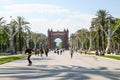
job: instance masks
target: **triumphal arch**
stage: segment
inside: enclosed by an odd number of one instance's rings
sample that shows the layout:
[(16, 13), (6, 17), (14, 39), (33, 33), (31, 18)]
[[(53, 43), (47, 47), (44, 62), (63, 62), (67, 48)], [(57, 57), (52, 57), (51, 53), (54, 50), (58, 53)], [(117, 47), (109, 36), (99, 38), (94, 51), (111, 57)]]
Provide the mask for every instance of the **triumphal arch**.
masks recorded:
[(69, 33), (68, 28), (66, 31), (64, 28), (64, 31), (54, 31), (51, 29), (50, 31), (48, 28), (48, 45), (49, 49), (55, 49), (55, 44), (54, 40), (57, 38), (60, 38), (62, 41), (62, 48), (67, 49), (69, 48), (69, 44), (68, 39)]

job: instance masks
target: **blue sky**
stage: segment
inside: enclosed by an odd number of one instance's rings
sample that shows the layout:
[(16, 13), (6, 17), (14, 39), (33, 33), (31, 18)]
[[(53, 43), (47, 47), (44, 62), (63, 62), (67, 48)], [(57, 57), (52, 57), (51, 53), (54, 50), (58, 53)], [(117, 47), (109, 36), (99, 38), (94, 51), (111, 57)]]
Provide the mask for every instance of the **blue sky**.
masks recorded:
[(106, 10), (114, 17), (120, 18), (120, 9), (119, 11), (120, 4), (120, 0), (84, 0), (0, 0), (0, 17), (4, 17), (7, 20), (9, 20), (10, 15), (11, 16), (14, 18), (18, 17), (16, 16), (21, 16), (25, 18), (26, 20), (30, 22), (29, 26), (31, 27), (31, 31), (41, 33), (43, 33), (47, 35), (47, 30), (52, 28), (53, 30), (54, 31), (58, 31), (56, 30), (62, 31), (65, 29), (69, 29), (69, 34), (73, 33), (82, 28), (84, 28), (89, 29), (92, 18), (96, 17), (95, 15), (99, 9), (103, 9)]

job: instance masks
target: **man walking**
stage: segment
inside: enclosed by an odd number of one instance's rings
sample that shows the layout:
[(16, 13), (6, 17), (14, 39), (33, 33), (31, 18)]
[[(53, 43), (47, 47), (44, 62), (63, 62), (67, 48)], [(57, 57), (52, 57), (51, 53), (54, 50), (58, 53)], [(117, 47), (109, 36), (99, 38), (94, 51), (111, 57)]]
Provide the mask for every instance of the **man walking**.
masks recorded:
[(49, 49), (47, 47), (45, 50), (46, 57), (48, 57), (48, 55)]
[(27, 53), (28, 55), (27, 59), (29, 64), (27, 65), (30, 66), (32, 65), (32, 62), (30, 58), (32, 54), (32, 51), (34, 51), (30, 48), (26, 47), (25, 54)]

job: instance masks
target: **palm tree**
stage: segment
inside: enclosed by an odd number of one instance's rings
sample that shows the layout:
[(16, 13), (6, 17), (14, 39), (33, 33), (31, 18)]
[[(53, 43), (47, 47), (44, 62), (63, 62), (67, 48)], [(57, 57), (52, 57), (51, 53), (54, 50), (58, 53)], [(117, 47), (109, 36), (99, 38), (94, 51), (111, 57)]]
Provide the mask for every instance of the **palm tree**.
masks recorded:
[(87, 33), (87, 29), (82, 29), (77, 31), (77, 36), (79, 37), (79, 41), (81, 44), (81, 49), (84, 49), (85, 47), (85, 43), (86, 41), (86, 45), (88, 40), (85, 34), (86, 31)]
[[(107, 10), (99, 10), (97, 13), (97, 17), (93, 19), (92, 20), (91, 25), (92, 23), (92, 27), (98, 27), (99, 42), (99, 51), (100, 49), (101, 51), (100, 46), (102, 46), (102, 50), (103, 48), (107, 53), (110, 47), (110, 42), (112, 37), (119, 26), (119, 24), (114, 23), (114, 18), (109, 14), (107, 14), (109, 13), (105, 11)], [(107, 42), (107, 46), (105, 50), (105, 48)], [(100, 43), (101, 42), (103, 43)]]
[(116, 49), (116, 54), (120, 54), (120, 37), (119, 30), (120, 32), (120, 27), (119, 27), (113, 36), (111, 44), (112, 42), (114, 45), (113, 49), (114, 48), (115, 51)]
[[(108, 12), (106, 10), (99, 10), (99, 11), (98, 10), (96, 15), (97, 17), (93, 19), (91, 23), (92, 23), (92, 26), (94, 24), (95, 27), (99, 27), (97, 28), (98, 34), (99, 35), (99, 50), (104, 50), (105, 49), (106, 37), (105, 37), (105, 32), (103, 30), (105, 30), (106, 31), (107, 30), (107, 27), (105, 26), (108, 20), (108, 17), (110, 17), (112, 15), (108, 14)], [(104, 29), (102, 30), (102, 29)], [(102, 36), (103, 35), (103, 36)]]
[[(99, 25), (100, 26), (105, 30), (106, 28), (105, 27), (106, 21), (109, 15), (107, 11), (105, 10), (99, 10), (97, 13), (97, 17)], [(100, 34), (103, 34), (103, 37), (100, 37), (104, 40), (102, 41), (103, 43), (102, 46), (103, 44), (103, 49), (102, 47), (103, 51), (105, 48), (105, 44), (106, 40), (104, 31), (100, 31), (103, 32)]]
[(14, 23), (15, 21), (17, 28), (18, 26), (18, 35), (19, 49), (20, 53), (22, 50), (23, 45), (22, 47), (23, 43), (23, 39), (24, 41), (23, 36), (25, 34), (23, 34), (27, 28), (29, 30), (31, 28), (26, 25), (30, 23), (26, 21), (25, 18), (18, 16), (17, 19), (14, 19)]
[(39, 37), (37, 33), (32, 33), (31, 38), (33, 40), (34, 44), (34, 49), (36, 49), (36, 46), (39, 40)]
[[(9, 49), (11, 53), (15, 53), (14, 45), (13, 44), (13, 40), (15, 44), (17, 41), (16, 42), (17, 36), (16, 35), (19, 31), (19, 29), (24, 25), (29, 23), (25, 21), (22, 20), (25, 18), (18, 17), (18, 20), (12, 18), (12, 16), (10, 16), (11, 20), (9, 24), (2, 26), (2, 30), (4, 30), (8, 36), (10, 41), (10, 45)], [(20, 40), (19, 42), (21, 42)]]
[[(120, 19), (115, 19), (114, 23), (110, 23), (114, 21), (110, 19), (109, 19), (108, 24), (108, 29), (107, 30), (109, 31), (105, 31), (103, 30), (105, 33), (107, 37), (107, 42), (108, 40), (106, 50), (107, 53), (108, 51), (109, 50), (112, 37), (114, 37), (114, 35), (117, 30), (120, 26), (120, 23), (116, 23), (119, 21), (120, 21)], [(116, 36), (116, 38), (117, 38), (117, 37)]]
[(96, 37), (95, 31), (93, 29), (92, 31), (92, 27), (90, 30), (86, 30), (86, 32), (84, 32), (89, 41), (89, 47), (88, 51), (90, 51), (92, 48), (92, 43), (93, 41)]
[[(96, 41), (98, 45), (97, 46), (95, 45), (98, 49), (99, 50), (101, 50), (102, 43), (100, 42), (102, 42), (101, 39), (102, 41), (101, 36), (101, 30), (99, 25), (98, 20), (97, 18), (93, 18), (91, 22), (91, 28), (94, 29), (95, 33), (96, 31), (97, 38), (96, 36)], [(96, 43), (95, 42), (95, 44), (96, 44)]]
[(74, 48), (74, 44), (75, 38), (75, 34), (71, 34), (70, 39), (70, 44), (71, 48)]
[(31, 38), (31, 34), (32, 34), (30, 30), (28, 29), (27, 28), (23, 34), (23, 37), (26, 43), (26, 47), (29, 47), (29, 43)]
[(5, 22), (3, 21), (3, 17), (1, 17), (0, 20), (0, 48), (1, 50), (0, 51), (2, 51), (2, 47), (3, 41), (2, 37), (4, 32), (3, 32), (1, 28)]
[(5, 21), (3, 17), (1, 17), (0, 20), (0, 24), (1, 36), (1, 40), (0, 44), (1, 42), (1, 47), (2, 51), (6, 51), (5, 47), (6, 49), (8, 47), (7, 42), (8, 44), (8, 38), (9, 40), (7, 33), (5, 32), (9, 32), (8, 28), (6, 26), (6, 19)]

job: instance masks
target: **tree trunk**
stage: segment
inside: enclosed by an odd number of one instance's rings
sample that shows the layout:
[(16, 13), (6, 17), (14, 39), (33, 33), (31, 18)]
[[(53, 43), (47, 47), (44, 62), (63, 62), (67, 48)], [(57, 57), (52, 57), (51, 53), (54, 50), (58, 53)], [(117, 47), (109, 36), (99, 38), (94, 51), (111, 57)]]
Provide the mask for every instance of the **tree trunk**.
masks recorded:
[(105, 36), (105, 32), (103, 30), (103, 41), (104, 39), (103, 44), (103, 50), (105, 50), (105, 42), (106, 44)]
[(110, 47), (110, 37), (109, 35), (107, 39), (108, 43), (105, 51), (108, 52), (108, 51)]
[(29, 49), (29, 41), (27, 39), (27, 46)]
[(15, 52), (13, 53), (17, 54), (17, 36), (15, 35), (13, 39), (13, 43), (14, 49)]
[(19, 50), (21, 54), (22, 52), (22, 41), (23, 43), (22, 37), (20, 32), (19, 34)]
[(34, 42), (34, 49), (36, 49), (36, 44), (38, 43)]
[(81, 42), (81, 49), (83, 49), (83, 42)]
[(13, 54), (14, 54), (15, 50), (13, 44), (13, 38), (11, 38), (10, 41), (10, 46), (9, 50), (10, 48), (10, 53)]
[(102, 43), (101, 38), (101, 34), (100, 36), (101, 32), (100, 28), (99, 27), (98, 33), (99, 39), (98, 37), (99, 41), (99, 51), (101, 51), (101, 41)]
[(90, 43), (89, 41), (89, 52), (91, 50), (92, 46), (92, 41), (93, 40), (89, 39)]

